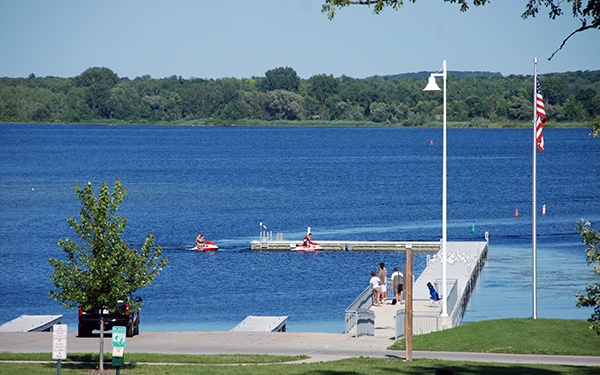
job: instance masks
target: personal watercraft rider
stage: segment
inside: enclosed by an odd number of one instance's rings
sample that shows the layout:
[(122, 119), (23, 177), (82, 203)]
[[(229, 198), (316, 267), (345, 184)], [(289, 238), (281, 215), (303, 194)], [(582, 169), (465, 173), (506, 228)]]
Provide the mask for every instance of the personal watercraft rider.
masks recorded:
[(197, 248), (201, 248), (206, 242), (203, 234), (199, 234), (196, 238), (195, 247)]
[(309, 232), (304, 238), (303, 241), (304, 246), (315, 245), (316, 245), (316, 243), (312, 241), (311, 242), (311, 237), (312, 233)]

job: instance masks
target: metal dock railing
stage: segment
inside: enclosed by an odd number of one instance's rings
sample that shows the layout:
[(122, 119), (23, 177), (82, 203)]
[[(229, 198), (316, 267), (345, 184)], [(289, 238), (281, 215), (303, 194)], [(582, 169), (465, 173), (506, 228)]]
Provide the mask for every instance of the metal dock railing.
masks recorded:
[[(429, 290), (426, 284), (431, 281), (439, 293), (442, 288), (442, 271), (441, 256), (435, 255), (429, 258), (425, 269), (413, 284), (413, 333), (418, 335), (458, 326), (462, 323), (462, 318), (472, 290), (487, 257), (488, 246), (487, 242), (447, 242), (447, 286), (448, 296), (440, 296), (447, 299), (448, 316), (441, 316), (441, 301), (434, 303), (429, 296)], [(356, 336), (367, 335), (383, 336), (395, 339), (404, 335), (405, 304), (390, 304), (395, 295), (388, 289), (388, 302), (379, 307), (374, 307), (371, 288), (367, 287), (355, 301), (346, 311), (346, 327), (345, 332)], [(368, 316), (364, 311), (366, 307), (374, 316), (373, 322), (369, 319), (363, 319)]]

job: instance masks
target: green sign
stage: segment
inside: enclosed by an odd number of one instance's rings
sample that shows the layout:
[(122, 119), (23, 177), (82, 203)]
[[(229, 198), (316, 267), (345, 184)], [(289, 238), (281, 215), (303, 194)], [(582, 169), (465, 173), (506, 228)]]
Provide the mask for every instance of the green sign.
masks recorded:
[(112, 346), (115, 347), (125, 347), (126, 345), (126, 327), (124, 326), (113, 326), (112, 329)]

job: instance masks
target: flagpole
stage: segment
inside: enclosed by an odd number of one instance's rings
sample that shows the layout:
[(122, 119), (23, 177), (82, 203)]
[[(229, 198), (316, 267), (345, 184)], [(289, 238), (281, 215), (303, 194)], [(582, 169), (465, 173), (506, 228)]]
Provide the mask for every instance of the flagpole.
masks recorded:
[(537, 320), (537, 274), (536, 267), (537, 269), (536, 241), (537, 236), (536, 229), (536, 218), (537, 214), (536, 201), (536, 154), (537, 140), (536, 127), (537, 113), (536, 109), (537, 103), (537, 58), (534, 58), (534, 73), (533, 106), (533, 140), (532, 144), (533, 151), (532, 184), (532, 289), (533, 293), (532, 298), (532, 318)]

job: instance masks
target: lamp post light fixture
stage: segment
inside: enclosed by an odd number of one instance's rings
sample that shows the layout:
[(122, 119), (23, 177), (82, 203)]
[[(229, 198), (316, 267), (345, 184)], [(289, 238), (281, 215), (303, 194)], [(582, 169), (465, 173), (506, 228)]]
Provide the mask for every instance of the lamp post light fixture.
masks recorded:
[[(441, 239), (442, 250), (442, 317), (448, 317), (447, 304), (447, 251), (446, 253), (447, 242), (447, 164), (446, 117), (446, 83), (447, 77), (446, 60), (443, 60), (442, 73), (431, 73), (427, 85), (422, 91), (443, 91), (443, 147), (442, 198), (442, 241)], [(436, 82), (436, 77), (443, 77), (443, 90), (439, 88)]]

